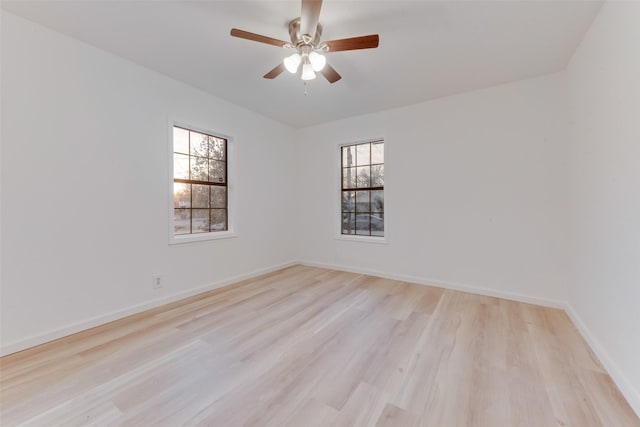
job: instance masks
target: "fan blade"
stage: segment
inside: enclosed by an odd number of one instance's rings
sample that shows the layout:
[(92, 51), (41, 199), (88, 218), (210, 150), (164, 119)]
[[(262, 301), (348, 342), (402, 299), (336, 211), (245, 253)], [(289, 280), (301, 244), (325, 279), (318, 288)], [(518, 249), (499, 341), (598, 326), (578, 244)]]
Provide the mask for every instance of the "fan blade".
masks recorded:
[(309, 35), (311, 40), (314, 38), (319, 19), (320, 12), (322, 5), (322, 0), (302, 0), (300, 27), (300, 33), (302, 36)]
[(285, 69), (283, 63), (281, 63), (263, 76), (263, 77), (267, 79), (273, 79), (281, 74)]
[(345, 51), (362, 49), (377, 48), (379, 44), (379, 36), (375, 34), (371, 35), (343, 39), (335, 40), (324, 42), (328, 47), (330, 52)]
[(284, 41), (261, 35), (257, 34), (234, 28), (232, 28), (230, 34), (231, 36), (245, 39), (249, 40), (263, 43), (273, 45), (280, 47), (285, 47), (288, 43)]
[(326, 64), (320, 72), (329, 82), (330, 83), (334, 83), (339, 80), (341, 79), (341, 77), (334, 68), (329, 65), (330, 64)]

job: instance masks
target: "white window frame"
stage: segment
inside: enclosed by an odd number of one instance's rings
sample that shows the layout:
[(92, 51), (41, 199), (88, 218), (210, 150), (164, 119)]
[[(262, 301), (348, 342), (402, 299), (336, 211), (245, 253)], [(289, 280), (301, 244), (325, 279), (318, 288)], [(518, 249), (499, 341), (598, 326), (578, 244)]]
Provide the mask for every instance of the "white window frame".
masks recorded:
[[(190, 121), (170, 119), (168, 126), (168, 181), (167, 185), (168, 199), (168, 227), (169, 245), (175, 245), (225, 239), (237, 237), (235, 219), (237, 216), (235, 182), (236, 160), (234, 143), (232, 137), (224, 133), (211, 130), (209, 126), (203, 126), (195, 125)], [(227, 143), (227, 150), (226, 154), (227, 162), (227, 223), (228, 229), (224, 231), (179, 235), (174, 235), (174, 191), (173, 148), (174, 144), (173, 137), (173, 130), (174, 126), (226, 139)]]
[[(344, 241), (379, 244), (388, 244), (388, 198), (387, 190), (388, 180), (388, 142), (386, 138), (382, 137), (370, 138), (355, 141), (338, 143), (336, 147), (336, 166), (334, 169), (334, 184), (337, 191), (335, 199), (336, 203), (334, 209), (336, 221), (335, 226), (336, 234), (334, 239)], [(375, 142), (380, 141), (384, 142), (384, 220), (384, 236), (346, 235), (342, 233), (342, 208), (341, 204), (342, 200), (342, 147), (366, 143)]]

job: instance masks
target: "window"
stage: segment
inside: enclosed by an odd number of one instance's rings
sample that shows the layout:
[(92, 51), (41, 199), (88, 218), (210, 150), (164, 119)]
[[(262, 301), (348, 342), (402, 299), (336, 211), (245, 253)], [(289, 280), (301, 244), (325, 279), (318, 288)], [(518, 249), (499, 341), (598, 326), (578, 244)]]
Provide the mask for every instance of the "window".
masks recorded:
[(217, 136), (173, 125), (173, 236), (201, 234), (224, 231), (229, 230), (228, 221), (227, 139)]
[(367, 142), (341, 146), (341, 216), (342, 220), (341, 235), (384, 236), (384, 142), (379, 140)]

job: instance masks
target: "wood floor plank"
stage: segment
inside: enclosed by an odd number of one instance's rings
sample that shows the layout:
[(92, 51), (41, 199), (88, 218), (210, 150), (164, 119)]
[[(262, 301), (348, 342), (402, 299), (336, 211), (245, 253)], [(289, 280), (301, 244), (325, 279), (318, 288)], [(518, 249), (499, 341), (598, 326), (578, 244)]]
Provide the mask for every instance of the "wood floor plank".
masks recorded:
[(380, 417), (388, 401), (388, 395), (384, 392), (373, 387), (365, 383), (359, 383), (353, 392), (335, 420), (333, 426), (336, 427), (359, 427), (374, 426), (377, 421)]
[(556, 425), (557, 421), (551, 412), (547, 410), (551, 405), (535, 353), (534, 342), (527, 328), (527, 322), (522, 309), (523, 305), (505, 301), (501, 306), (505, 324), (505, 338), (507, 371), (506, 375), (509, 389), (509, 425), (513, 426), (532, 427), (539, 425)]
[(282, 426), (291, 427), (298, 427), (302, 426), (309, 427), (324, 427), (334, 425), (336, 416), (340, 413), (336, 410), (314, 399), (309, 399), (299, 407), (285, 423), (281, 424), (268, 424), (267, 427), (278, 427)]
[(640, 427), (640, 421), (563, 311), (489, 297), (363, 275), (306, 266), (293, 266), (163, 306), (0, 359), (0, 424), (4, 426), (71, 426), (75, 425), (152, 426), (347, 426), (406, 427), (429, 426), (591, 426)]
[(392, 404), (387, 403), (382, 412), (375, 425), (375, 427), (396, 427), (400, 426), (407, 427), (416, 427), (419, 425), (417, 416)]

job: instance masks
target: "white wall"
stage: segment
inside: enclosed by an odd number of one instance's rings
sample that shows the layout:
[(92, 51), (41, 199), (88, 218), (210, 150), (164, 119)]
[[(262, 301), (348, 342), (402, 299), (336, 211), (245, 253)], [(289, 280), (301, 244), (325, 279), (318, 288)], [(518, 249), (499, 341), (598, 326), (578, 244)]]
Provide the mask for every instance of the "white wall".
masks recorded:
[(640, 415), (640, 3), (616, 2), (605, 4), (571, 61), (566, 72), (571, 114), (571, 143), (569, 148), (570, 168), (571, 268), (569, 303), (575, 320), (583, 330), (629, 401)]
[[(292, 129), (3, 11), (2, 16), (2, 152), (1, 161), (2, 203), (1, 340), (4, 353), (101, 321), (158, 302), (158, 298), (179, 294), (295, 260), (295, 235), (289, 231), (295, 206), (290, 165), (296, 156)], [(168, 115), (234, 137), (237, 171), (237, 238), (182, 246), (168, 246)], [(151, 289), (151, 276), (156, 273), (164, 275), (164, 288), (158, 292)]]
[[(560, 305), (566, 298), (566, 106), (563, 80), (559, 74), (544, 77), (445, 98), (417, 105), (325, 124), (299, 131), (300, 151), (298, 177), (302, 216), (302, 258), (305, 262), (378, 273), (388, 276), (478, 290), (484, 288), (483, 292)], [(388, 244), (384, 245), (337, 240), (339, 169), (326, 167), (338, 163), (338, 144), (358, 141), (384, 136), (387, 147), (385, 188)]]

